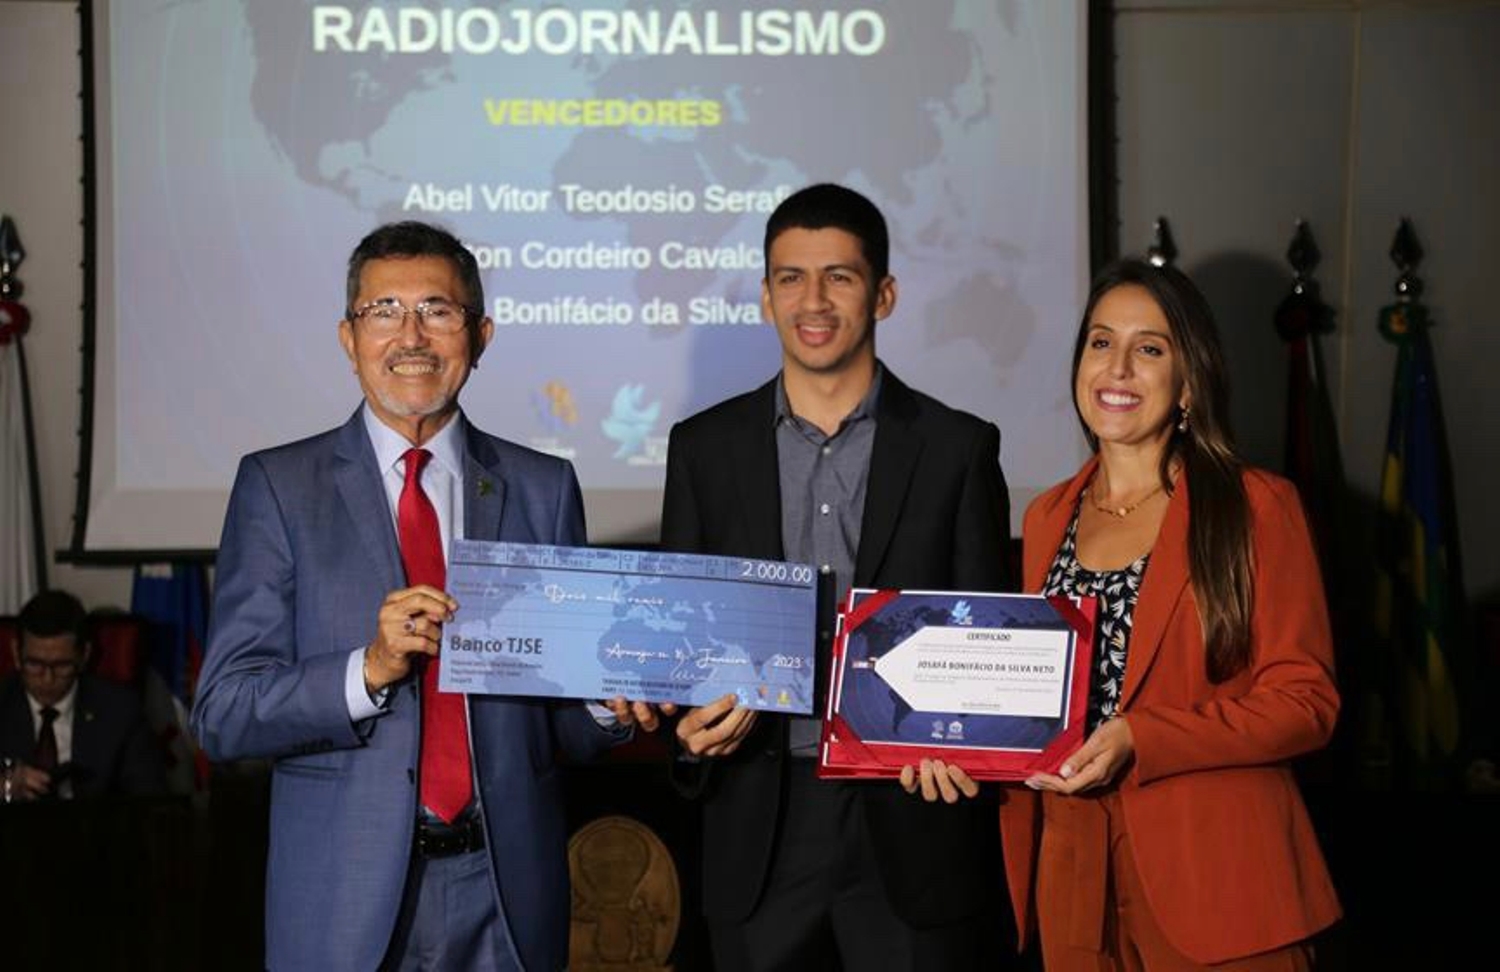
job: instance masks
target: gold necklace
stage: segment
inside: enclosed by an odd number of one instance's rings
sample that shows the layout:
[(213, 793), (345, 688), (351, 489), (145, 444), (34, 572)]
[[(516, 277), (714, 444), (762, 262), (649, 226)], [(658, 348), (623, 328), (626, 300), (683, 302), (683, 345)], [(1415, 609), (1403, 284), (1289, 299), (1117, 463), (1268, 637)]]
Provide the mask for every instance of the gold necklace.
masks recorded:
[(1096, 510), (1117, 519), (1123, 519), (1163, 489), (1159, 481), (1152, 489), (1128, 506), (1112, 507), (1104, 505), (1099, 501), (1097, 494), (1097, 483), (1090, 483), (1089, 497)]

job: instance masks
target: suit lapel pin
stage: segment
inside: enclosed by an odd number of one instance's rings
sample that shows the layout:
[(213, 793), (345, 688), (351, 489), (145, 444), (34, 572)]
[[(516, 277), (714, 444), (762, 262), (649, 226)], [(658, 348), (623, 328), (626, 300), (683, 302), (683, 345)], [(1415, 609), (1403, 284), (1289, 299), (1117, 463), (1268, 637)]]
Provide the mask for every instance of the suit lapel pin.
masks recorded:
[(487, 478), (480, 478), (477, 482), (478, 495), (482, 497), (490, 495), (494, 490), (494, 485), (493, 481)]

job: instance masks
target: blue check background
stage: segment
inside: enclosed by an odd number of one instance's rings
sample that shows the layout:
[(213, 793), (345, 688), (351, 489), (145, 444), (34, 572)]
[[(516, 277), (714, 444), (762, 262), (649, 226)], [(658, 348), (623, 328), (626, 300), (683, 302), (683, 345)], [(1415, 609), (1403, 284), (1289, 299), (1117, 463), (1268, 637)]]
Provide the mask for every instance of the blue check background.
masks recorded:
[[(518, 670), (499, 667), (465, 691), (598, 700), (620, 694), (637, 699), (701, 705), (735, 691), (744, 704), (781, 712), (811, 713), (813, 701), (813, 659), (816, 588), (739, 579), (740, 561), (705, 557), (621, 552), (616, 562), (633, 570), (572, 569), (543, 563), (601, 564), (609, 551), (538, 547), (520, 552), (512, 545), (463, 542), (457, 547), (466, 553), (450, 562), (449, 588), (461, 605), (446, 633), (466, 638), (542, 637), (546, 646), (541, 654), (523, 657), (541, 668)], [(611, 657), (608, 650), (616, 644), (626, 650), (666, 653), (667, 660), (642, 663), (626, 657)], [(546, 592), (554, 584), (583, 599), (555, 603)], [(530, 563), (502, 565), (491, 560), (498, 550)], [(699, 659), (708, 654), (743, 663), (700, 666)], [(770, 663), (776, 654), (797, 658), (799, 667), (779, 667)], [(488, 655), (464, 653), (465, 666)]]

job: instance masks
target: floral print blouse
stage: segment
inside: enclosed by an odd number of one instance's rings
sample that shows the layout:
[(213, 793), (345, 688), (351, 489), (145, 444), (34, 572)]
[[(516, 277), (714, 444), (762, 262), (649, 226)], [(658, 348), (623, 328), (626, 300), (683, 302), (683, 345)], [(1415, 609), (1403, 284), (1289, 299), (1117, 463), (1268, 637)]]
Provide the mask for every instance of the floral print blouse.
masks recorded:
[(1042, 594), (1052, 595), (1095, 596), (1099, 600), (1095, 637), (1093, 667), (1089, 693), (1086, 729), (1090, 733), (1100, 724), (1116, 714), (1122, 688), (1134, 611), (1149, 552), (1123, 568), (1096, 572), (1083, 567), (1076, 557), (1076, 538), (1078, 514), (1076, 510), (1042, 587)]

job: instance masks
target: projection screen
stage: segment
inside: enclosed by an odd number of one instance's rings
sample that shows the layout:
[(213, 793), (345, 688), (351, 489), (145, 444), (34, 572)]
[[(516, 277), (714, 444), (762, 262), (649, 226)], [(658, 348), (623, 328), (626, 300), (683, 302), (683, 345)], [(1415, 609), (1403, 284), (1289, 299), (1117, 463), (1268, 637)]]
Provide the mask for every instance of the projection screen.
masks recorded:
[(1086, 26), (1083, 1), (821, 2), (809, 5), (681, 2), (324, 4), (282, 0), (95, 0), (90, 9), (93, 88), (93, 423), (84, 436), (81, 553), (212, 550), (239, 456), (340, 424), (359, 403), (359, 388), (336, 340), (348, 253), (362, 235), (386, 220), (427, 219), (451, 228), (479, 257), (496, 338), (461, 398), (467, 415), (483, 429), (573, 461), (584, 487), (592, 542), (643, 542), (655, 539), (668, 431), (676, 419), (768, 380), (780, 365), (775, 331), (760, 318), (761, 239), (768, 211), (788, 193), (813, 182), (839, 181), (869, 194), (888, 216), (900, 304), (877, 331), (878, 354), (905, 382), (998, 423), (1016, 521), (1030, 496), (1073, 471), (1083, 453), (1067, 390), (1068, 353), (1088, 274)]

